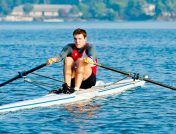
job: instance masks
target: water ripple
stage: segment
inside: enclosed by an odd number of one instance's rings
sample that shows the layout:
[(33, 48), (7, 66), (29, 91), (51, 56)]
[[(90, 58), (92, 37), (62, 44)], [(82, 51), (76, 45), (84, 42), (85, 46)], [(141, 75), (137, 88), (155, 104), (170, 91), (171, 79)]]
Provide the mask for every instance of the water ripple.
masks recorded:
[[(131, 134), (142, 133), (146, 134), (151, 133), (165, 134), (166, 133), (174, 134), (176, 131), (176, 93), (174, 91), (148, 83), (146, 83), (145, 87), (139, 88), (125, 92), (119, 95), (115, 95), (103, 97), (72, 105), (47, 107), (45, 108), (38, 108), (12, 112), (0, 115), (0, 133), (87, 133), (129, 133)], [(101, 28), (91, 26), (87, 28), (89, 41), (96, 45), (97, 50), (100, 63), (126, 71), (139, 73), (143, 75), (147, 74), (152, 79), (169, 85), (176, 86), (176, 44), (175, 46), (176, 32), (172, 29), (137, 29)], [(49, 24), (41, 26), (35, 24), (31, 24), (23, 29), (21, 25), (15, 24), (16, 27), (7, 25), (0, 32), (0, 55), (1, 59), (0, 64), (0, 83), (16, 75), (18, 71), (27, 70), (40, 64), (46, 61), (47, 58), (57, 55), (65, 44), (72, 42), (72, 32), (73, 28), (65, 26), (65, 28), (60, 27), (64, 25), (53, 25)], [(17, 101), (34, 98), (45, 95), (48, 91), (30, 85), (26, 83), (22, 83), (22, 79), (1, 88), (0, 95), (1, 99), (0, 103), (1, 105)], [(61, 63), (41, 69), (39, 72), (59, 79), (63, 79), (62, 74), (63, 68)], [(107, 82), (122, 78), (122, 75), (99, 68), (98, 69), (98, 79), (102, 79)], [(77, 22), (72, 25), (77, 26)], [(33, 76), (30, 77), (38, 79)]]

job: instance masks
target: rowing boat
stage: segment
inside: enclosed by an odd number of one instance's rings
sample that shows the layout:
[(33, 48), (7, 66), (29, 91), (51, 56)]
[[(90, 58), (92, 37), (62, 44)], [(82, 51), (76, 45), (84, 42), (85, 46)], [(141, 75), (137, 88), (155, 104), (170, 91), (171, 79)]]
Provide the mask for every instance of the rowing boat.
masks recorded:
[(145, 81), (139, 80), (129, 79), (125, 79), (127, 80), (116, 81), (118, 82), (106, 83), (99, 81), (97, 82), (96, 86), (93, 87), (89, 89), (83, 89), (75, 92), (71, 94), (56, 94), (52, 93), (35, 99), (30, 100), (26, 100), (14, 103), (8, 104), (1, 106), (0, 107), (0, 113), (14, 111), (19, 110), (32, 108), (39, 107), (46, 107), (56, 105), (68, 104), (72, 103), (76, 103), (77, 101), (81, 101), (91, 99), (95, 97), (102, 96), (104, 96), (112, 94), (118, 94), (130, 89), (134, 89), (134, 88), (143, 86), (145, 83)]
[[(124, 78), (118, 81), (110, 83), (97, 82), (97, 84), (93, 87), (89, 89), (82, 89), (71, 94), (57, 94), (51, 93), (41, 97), (34, 99), (30, 100), (26, 100), (14, 103), (8, 104), (1, 106), (0, 107), (0, 113), (5, 112), (14, 111), (24, 109), (39, 107), (43, 107), (57, 105), (75, 103), (78, 101), (80, 101), (94, 98), (95, 97), (108, 95), (113, 94), (118, 94), (125, 91), (129, 89), (133, 89), (137, 87), (141, 87), (142, 86), (147, 82), (164, 87), (169, 89), (176, 90), (176, 87), (175, 87), (168, 85), (149, 79), (148, 80), (148, 76), (141, 77), (139, 74), (135, 73), (131, 73), (123, 71), (110, 67), (100, 64), (93, 62), (89, 62), (87, 63), (92, 64), (111, 71), (125, 75), (130, 79), (124, 79)], [(63, 81), (53, 78), (39, 74), (34, 73), (32, 72), (36, 71), (48, 65), (45, 63), (38, 66), (27, 71), (19, 72), (18, 75), (0, 84), (0, 87), (12, 82), (17, 79), (21, 78), (25, 79), (28, 74), (33, 74), (59, 82), (65, 83)], [(28, 82), (32, 84), (29, 80)]]

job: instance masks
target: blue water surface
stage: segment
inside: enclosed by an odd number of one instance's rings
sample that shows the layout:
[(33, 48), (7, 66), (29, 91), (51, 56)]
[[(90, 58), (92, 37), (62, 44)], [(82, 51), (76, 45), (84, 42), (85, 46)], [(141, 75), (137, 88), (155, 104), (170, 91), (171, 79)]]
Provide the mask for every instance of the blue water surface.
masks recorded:
[[(99, 62), (111, 67), (115, 67), (124, 71), (138, 73), (141, 75), (147, 75), (152, 79), (172, 86), (176, 86), (176, 23), (172, 22), (128, 22), (124, 23), (96, 22), (78, 22), (56, 23), (6, 23), (0, 22), (0, 84), (16, 75), (20, 71), (28, 70), (45, 62), (47, 58), (57, 56), (64, 46), (68, 43), (73, 42), (72, 35), (73, 30), (78, 27), (85, 28), (88, 33), (88, 41), (96, 46), (97, 54), (99, 58)], [(66, 106), (56, 106), (52, 107), (38, 108), (0, 114), (0, 133), (84, 133), (127, 133), (131, 134), (135, 133), (176, 134), (176, 91), (175, 91), (148, 83), (144, 87), (139, 88), (125, 92), (119, 95), (114, 95), (95, 99)], [(39, 97), (47, 94), (49, 89), (44, 89), (25, 83), (21, 79), (0, 88), (0, 105), (6, 104), (18, 101)], [(63, 80), (63, 63), (58, 63), (51, 66), (48, 66), (38, 71), (42, 74), (54, 77)], [(114, 81), (124, 76), (113, 72), (98, 68), (98, 80), (103, 80), (106, 82)], [(31, 76), (30, 78), (54, 84), (60, 85), (63, 83), (58, 83), (38, 77)]]

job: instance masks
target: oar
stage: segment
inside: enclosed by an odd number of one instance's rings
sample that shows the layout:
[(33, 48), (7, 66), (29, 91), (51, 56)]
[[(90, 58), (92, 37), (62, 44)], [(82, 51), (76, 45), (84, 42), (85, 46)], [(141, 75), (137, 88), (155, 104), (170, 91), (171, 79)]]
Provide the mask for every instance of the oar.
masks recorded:
[(141, 80), (154, 84), (167, 88), (174, 90), (176, 90), (176, 87), (170, 86), (156, 81), (143, 77), (139, 77), (139, 75), (137, 75), (134, 73), (125, 72), (120, 70), (118, 70), (114, 68), (103, 65), (98, 63), (92, 62), (85, 60), (85, 62), (98, 66), (105, 69), (113, 71), (119, 73), (126, 75), (133, 78), (137, 78), (137, 79)]
[(42, 64), (38, 66), (27, 71), (19, 72), (19, 74), (11, 79), (7, 81), (0, 84), (0, 88), (1, 87), (19, 78), (23, 78), (22, 77), (27, 75), (33, 72), (46, 66), (48, 64), (45, 63), (43, 64)]

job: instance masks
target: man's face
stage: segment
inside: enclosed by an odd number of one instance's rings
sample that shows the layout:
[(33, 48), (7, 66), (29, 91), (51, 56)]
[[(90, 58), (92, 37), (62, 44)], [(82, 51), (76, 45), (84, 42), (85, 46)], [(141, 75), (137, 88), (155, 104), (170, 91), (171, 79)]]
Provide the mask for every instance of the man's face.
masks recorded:
[(74, 41), (75, 45), (77, 48), (81, 48), (84, 47), (85, 43), (86, 45), (86, 38), (84, 38), (83, 34), (78, 34), (74, 35)]

